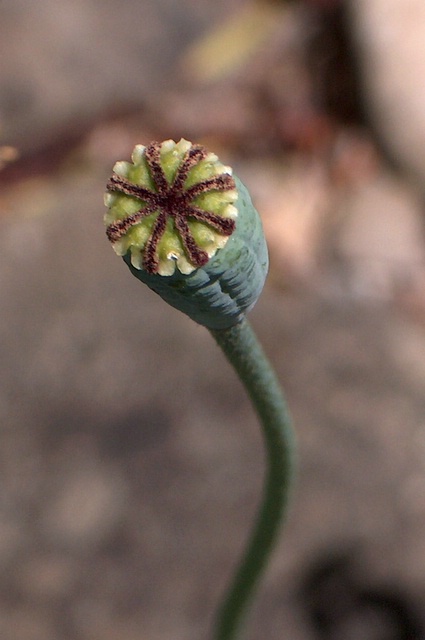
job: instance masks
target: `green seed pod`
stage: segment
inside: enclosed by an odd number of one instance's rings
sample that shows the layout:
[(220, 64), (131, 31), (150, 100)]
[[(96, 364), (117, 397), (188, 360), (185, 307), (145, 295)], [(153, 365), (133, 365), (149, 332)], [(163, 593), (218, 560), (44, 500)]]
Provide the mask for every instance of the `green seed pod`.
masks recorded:
[(256, 302), (263, 287), (268, 268), (268, 254), (260, 219), (251, 201), (248, 191), (238, 178), (232, 176), (232, 170), (219, 162), (217, 156), (207, 152), (205, 148), (182, 139), (177, 143), (170, 141), (135, 146), (131, 162), (118, 162), (108, 183), (105, 203), (109, 209), (105, 216), (108, 237), (117, 253), (122, 256), (133, 274), (169, 303), (209, 329), (223, 329), (235, 325)]

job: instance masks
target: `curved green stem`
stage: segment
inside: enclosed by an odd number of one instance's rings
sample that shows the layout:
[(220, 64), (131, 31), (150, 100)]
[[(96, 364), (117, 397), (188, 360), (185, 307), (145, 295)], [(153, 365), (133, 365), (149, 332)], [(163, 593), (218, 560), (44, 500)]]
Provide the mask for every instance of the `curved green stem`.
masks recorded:
[(294, 469), (294, 437), (290, 418), (279, 382), (248, 321), (244, 319), (241, 323), (225, 330), (210, 330), (214, 338), (235, 370), (245, 387), (261, 422), (267, 455), (267, 472), (263, 497), (257, 520), (241, 562), (233, 581), (218, 613), (214, 640), (234, 640), (240, 636), (241, 628), (258, 584), (277, 539), (280, 527), (286, 514)]

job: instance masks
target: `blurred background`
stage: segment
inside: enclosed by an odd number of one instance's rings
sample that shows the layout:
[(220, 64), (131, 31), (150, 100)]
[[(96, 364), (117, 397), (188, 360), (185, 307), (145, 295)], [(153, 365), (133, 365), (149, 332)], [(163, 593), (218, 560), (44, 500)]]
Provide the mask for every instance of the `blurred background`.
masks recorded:
[(425, 250), (423, 233), (425, 157), (425, 5), (422, 0), (142, 0), (40, 0), (36, 3), (4, 0), (0, 4), (0, 354), (0, 637), (5, 640), (186, 640), (208, 639), (216, 608), (241, 553), (259, 501), (263, 476), (262, 447), (258, 427), (242, 388), (207, 333), (141, 286), (112, 253), (102, 225), (104, 187), (116, 159), (128, 159), (134, 144), (184, 137), (209, 147), (247, 183), (262, 216), (271, 254), (270, 277), (251, 319), (286, 388), (299, 439), (299, 477), (290, 520), (266, 576), (250, 622), (247, 640), (418, 640), (425, 638)]

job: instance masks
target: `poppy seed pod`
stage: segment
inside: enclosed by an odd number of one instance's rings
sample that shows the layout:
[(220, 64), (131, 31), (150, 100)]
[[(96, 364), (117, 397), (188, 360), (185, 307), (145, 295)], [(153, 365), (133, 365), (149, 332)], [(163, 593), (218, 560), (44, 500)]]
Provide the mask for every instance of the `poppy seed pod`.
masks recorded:
[(132, 163), (123, 161), (116, 163), (113, 173), (107, 184), (105, 200), (108, 211), (105, 216), (106, 233), (116, 252), (124, 258), (132, 273), (170, 304), (209, 329), (225, 329), (237, 324), (254, 305), (262, 290), (268, 268), (268, 254), (260, 219), (246, 188), (228, 167), (221, 164), (216, 156), (208, 152), (205, 148), (182, 139), (177, 143), (171, 140), (146, 146), (136, 145), (132, 155)]

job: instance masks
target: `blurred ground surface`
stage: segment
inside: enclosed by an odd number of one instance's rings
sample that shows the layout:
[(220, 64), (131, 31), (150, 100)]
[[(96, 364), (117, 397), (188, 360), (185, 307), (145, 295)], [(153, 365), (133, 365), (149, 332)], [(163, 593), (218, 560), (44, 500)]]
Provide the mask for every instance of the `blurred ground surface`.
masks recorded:
[[(382, 131), (376, 133), (368, 106), (377, 96), (362, 92), (350, 47), (363, 33), (349, 27), (339, 2), (296, 2), (289, 8), (265, 7), (262, 40), (251, 50), (244, 29), (235, 56), (218, 67), (198, 64), (206, 40), (197, 40), (214, 22), (235, 29), (234, 12), (249, 24), (249, 3), (167, 2), (127, 3), (119, 12), (111, 2), (43, 2), (33, 7), (5, 1), (0, 7), (2, 44), (0, 119), (3, 141), (21, 154), (0, 173), (0, 222), (1, 362), (0, 637), (8, 640), (197, 640), (207, 638), (214, 610), (242, 548), (259, 499), (263, 469), (259, 431), (241, 387), (206, 332), (164, 304), (128, 274), (105, 240), (101, 223), (103, 187), (116, 158), (127, 158), (134, 143), (172, 136), (194, 138), (217, 150), (250, 187), (264, 221), (272, 258), (270, 280), (251, 318), (286, 388), (299, 435), (299, 481), (289, 525), (264, 582), (247, 638), (277, 640), (414, 640), (424, 638), (425, 566), (425, 396), (425, 261), (423, 237), (423, 194), (415, 178), (425, 167), (393, 149), (398, 168), (383, 155)], [(407, 105), (418, 96), (395, 92)], [(387, 33), (397, 28), (388, 14)]]

